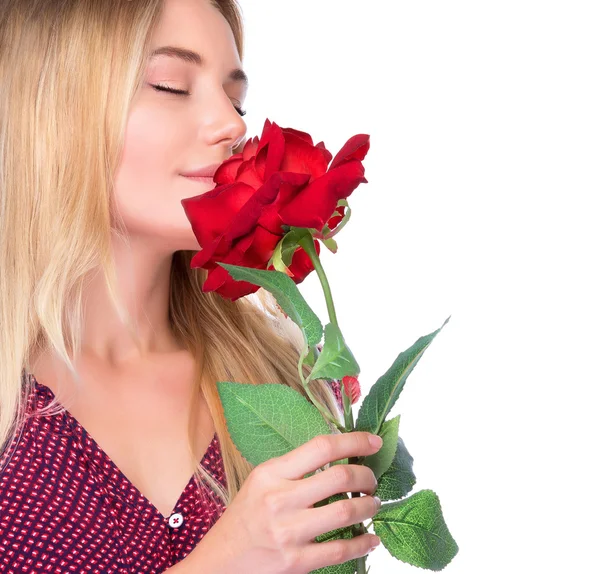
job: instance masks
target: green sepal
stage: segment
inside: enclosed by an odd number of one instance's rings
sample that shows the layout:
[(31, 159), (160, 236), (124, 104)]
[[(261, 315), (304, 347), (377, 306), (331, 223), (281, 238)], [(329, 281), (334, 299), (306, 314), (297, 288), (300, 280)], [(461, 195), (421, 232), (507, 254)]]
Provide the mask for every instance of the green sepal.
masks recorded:
[(309, 376), (309, 380), (324, 378), (335, 379), (341, 380), (345, 375), (356, 376), (360, 373), (360, 368), (350, 349), (346, 344), (339, 328), (334, 323), (328, 323), (325, 327), (324, 344), (316, 362)]

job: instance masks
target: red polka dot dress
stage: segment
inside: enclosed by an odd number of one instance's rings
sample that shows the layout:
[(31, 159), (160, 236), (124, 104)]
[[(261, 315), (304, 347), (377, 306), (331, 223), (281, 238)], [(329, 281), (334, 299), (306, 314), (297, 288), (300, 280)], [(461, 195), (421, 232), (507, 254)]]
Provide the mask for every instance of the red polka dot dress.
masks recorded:
[[(55, 396), (50, 389), (28, 375), (35, 387), (28, 399), (27, 412), (29, 416), (22, 427), (20, 438), (8, 447), (0, 458), (0, 570), (4, 574), (29, 573), (92, 573), (96, 574), (155, 573), (163, 572), (186, 557), (226, 509), (203, 481), (200, 490), (192, 476), (170, 516), (165, 516), (133, 485), (83, 427), (68, 411), (50, 416), (32, 416), (36, 411), (50, 403)], [(218, 438), (215, 434), (200, 464), (226, 488), (226, 481)], [(330, 383), (341, 406), (340, 382)]]

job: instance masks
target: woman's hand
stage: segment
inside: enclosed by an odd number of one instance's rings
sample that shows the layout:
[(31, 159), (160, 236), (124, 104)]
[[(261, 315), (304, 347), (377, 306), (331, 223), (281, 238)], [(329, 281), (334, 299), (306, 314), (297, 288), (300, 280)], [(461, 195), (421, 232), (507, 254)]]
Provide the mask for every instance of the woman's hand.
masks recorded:
[(351, 526), (373, 517), (381, 505), (371, 496), (356, 497), (315, 508), (314, 504), (338, 493), (357, 492), (373, 494), (377, 487), (377, 481), (371, 469), (361, 465), (336, 465), (306, 478), (304, 476), (331, 462), (346, 458), (371, 455), (381, 447), (371, 444), (369, 432), (351, 432), (342, 434), (320, 435), (286, 454), (269, 460), (255, 467), (232, 502), (193, 552), (199, 572), (226, 574), (254, 573), (269, 574), (305, 574), (321, 567), (343, 563), (369, 553), (378, 541), (374, 534), (365, 534), (349, 539), (341, 539), (318, 543), (314, 542), (315, 537), (341, 527)]

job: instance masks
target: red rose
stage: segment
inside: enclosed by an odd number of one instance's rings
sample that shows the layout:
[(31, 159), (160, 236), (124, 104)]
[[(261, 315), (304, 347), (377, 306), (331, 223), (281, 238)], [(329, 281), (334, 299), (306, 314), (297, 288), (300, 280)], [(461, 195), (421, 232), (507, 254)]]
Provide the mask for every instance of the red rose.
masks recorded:
[[(366, 183), (362, 162), (369, 148), (369, 135), (359, 134), (350, 138), (328, 166), (332, 156), (321, 141), (315, 146), (309, 134), (290, 128), (282, 128), (266, 119), (260, 139), (256, 137), (247, 141), (242, 151), (223, 162), (214, 175), (215, 188), (205, 194), (185, 199), (181, 202), (196, 237), (202, 249), (192, 259), (191, 268), (204, 268), (210, 271), (203, 286), (203, 292), (214, 291), (225, 297), (233, 300), (257, 291), (259, 286), (243, 281), (235, 281), (217, 261), (247, 267), (274, 270), (268, 264), (277, 245), (285, 235), (284, 225), (322, 230), (325, 224), (333, 231), (342, 218), (346, 208), (340, 206), (334, 216), (338, 200), (349, 196), (360, 183)], [(289, 269), (295, 283), (300, 283), (315, 268), (302, 248), (298, 248), (294, 253)], [(320, 253), (319, 241), (315, 241), (316, 253)]]

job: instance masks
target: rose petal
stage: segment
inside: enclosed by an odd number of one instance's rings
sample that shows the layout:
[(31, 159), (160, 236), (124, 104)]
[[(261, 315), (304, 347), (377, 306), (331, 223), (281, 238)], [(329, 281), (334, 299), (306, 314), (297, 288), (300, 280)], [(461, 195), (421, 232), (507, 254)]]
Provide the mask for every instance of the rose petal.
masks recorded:
[(248, 233), (255, 227), (265, 207), (275, 202), (281, 186), (282, 180), (281, 174), (277, 173), (255, 192), (233, 217), (225, 236), (231, 241)]
[[(202, 292), (207, 292), (214, 291), (223, 297), (234, 301), (241, 297), (248, 295), (257, 291), (261, 287), (245, 281), (236, 281), (232, 279), (224, 268), (217, 266), (214, 270), (210, 272), (202, 288)], [(226, 275), (228, 278), (223, 279), (222, 275)]]
[(199, 268), (212, 269), (216, 266), (215, 261), (220, 260), (231, 250), (231, 243), (223, 236), (222, 236), (197, 252), (193, 257), (190, 264), (190, 268)]
[[(259, 158), (264, 157), (265, 169), (263, 179), (266, 180), (276, 171), (280, 170), (281, 163), (284, 155), (285, 142), (283, 134), (280, 127), (273, 121), (268, 127), (266, 123), (261, 136), (257, 151), (257, 172), (258, 170)], [(266, 151), (266, 157), (260, 153), (264, 154)]]
[(256, 135), (254, 138), (247, 140), (247, 141), (242, 152), (242, 156), (244, 161), (246, 161), (252, 157), (256, 156), (256, 151), (258, 147), (259, 138)]
[(247, 161), (245, 161), (240, 165), (238, 170), (237, 181), (245, 183), (256, 189), (260, 188), (263, 184), (264, 180), (262, 176), (257, 171), (254, 158), (252, 158)]
[(217, 169), (213, 177), (213, 181), (217, 183), (217, 185), (223, 185), (233, 183), (236, 181), (237, 173), (239, 167), (243, 162), (241, 154), (237, 154), (224, 161)]
[(203, 247), (207, 246), (224, 232), (241, 209), (254, 194), (255, 190), (250, 186), (243, 183), (234, 183), (223, 186), (219, 186), (204, 194), (181, 200), (183, 208), (199, 244)]
[[(312, 136), (305, 132), (292, 128), (281, 128), (285, 138), (286, 134), (292, 134), (296, 137), (300, 138), (311, 146), (314, 146)], [(286, 140), (287, 142), (287, 137)]]
[(256, 225), (263, 227), (274, 234), (279, 234), (280, 240), (283, 235), (282, 222), (279, 213), (278, 205), (275, 203), (264, 207)]
[(280, 187), (279, 196), (277, 202), (278, 209), (282, 209), (286, 205), (302, 192), (306, 187), (311, 178), (311, 174), (298, 174), (287, 172), (280, 172), (279, 174), (282, 179), (282, 183)]
[(280, 215), (285, 225), (322, 229), (326, 221), (330, 219), (340, 198), (347, 198), (361, 182), (366, 182), (364, 175), (364, 168), (360, 161), (353, 160), (342, 164), (337, 168), (330, 171), (310, 184), (281, 210)]
[(367, 134), (357, 134), (349, 139), (340, 150), (333, 160), (333, 161), (329, 168), (330, 171), (337, 167), (345, 161), (356, 160), (363, 160), (369, 150), (370, 144), (370, 136)]
[(285, 154), (280, 169), (283, 171), (310, 174), (312, 180), (322, 176), (327, 170), (327, 163), (321, 151), (290, 132), (285, 135)]
[(320, 150), (327, 164), (330, 162), (333, 156), (332, 155), (326, 148), (324, 144), (324, 142), (320, 142), (316, 144), (316, 148)]
[[(260, 287), (245, 281), (237, 281), (233, 279), (227, 270), (217, 264), (214, 269), (209, 272), (202, 288), (202, 292), (216, 291), (223, 296), (229, 298), (233, 296), (237, 298), (256, 291)], [(237, 243), (237, 248), (228, 253), (222, 262), (234, 265), (239, 265), (246, 266), (243, 261), (244, 253), (253, 241), (253, 237), (250, 235)]]
[(257, 225), (255, 230), (249, 235), (253, 238), (250, 244), (242, 254), (244, 262), (242, 265), (259, 269), (266, 269), (269, 260), (273, 254), (277, 243), (281, 240), (281, 236), (271, 233), (267, 230)]

